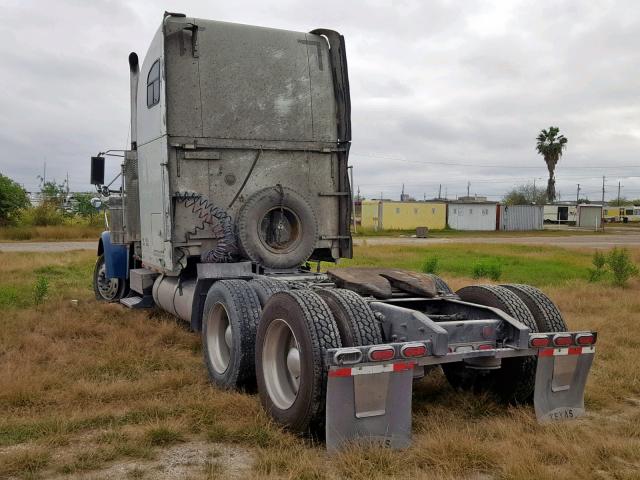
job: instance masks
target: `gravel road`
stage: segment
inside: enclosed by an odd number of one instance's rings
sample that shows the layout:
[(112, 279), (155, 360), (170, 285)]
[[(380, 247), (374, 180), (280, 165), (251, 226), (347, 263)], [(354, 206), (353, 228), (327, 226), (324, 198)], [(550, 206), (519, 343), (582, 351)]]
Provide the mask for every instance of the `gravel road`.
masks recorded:
[(10, 242), (0, 243), (0, 252), (56, 252), (76, 250), (97, 250), (97, 240), (95, 241), (67, 242)]
[(547, 237), (538, 236), (524, 237), (504, 237), (500, 236), (445, 238), (373, 237), (354, 239), (354, 244), (359, 245), (365, 241), (367, 245), (410, 245), (415, 246), (437, 244), (466, 243), (509, 244), (541, 245), (574, 248), (612, 248), (616, 246), (629, 247), (640, 247), (640, 234), (603, 234), (599, 235), (591, 235)]

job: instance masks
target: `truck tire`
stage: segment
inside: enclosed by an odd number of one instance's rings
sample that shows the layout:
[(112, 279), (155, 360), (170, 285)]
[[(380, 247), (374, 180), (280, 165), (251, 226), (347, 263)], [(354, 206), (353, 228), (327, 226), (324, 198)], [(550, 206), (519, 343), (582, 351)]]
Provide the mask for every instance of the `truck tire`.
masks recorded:
[(255, 278), (249, 281), (249, 286), (254, 290), (258, 297), (261, 307), (264, 307), (270, 297), (279, 292), (289, 290), (289, 286), (285, 282), (267, 277), (258, 277), (260, 278)]
[(265, 305), (258, 329), (256, 340), (256, 373), (259, 396), (263, 406), (275, 421), (296, 432), (320, 432), (324, 422), (328, 366), (326, 362), (326, 350), (342, 346), (339, 331), (329, 308), (319, 295), (310, 290), (291, 290), (275, 294)]
[(529, 285), (517, 284), (505, 284), (500, 286), (508, 289), (517, 295), (527, 306), (531, 312), (537, 325), (539, 332), (563, 332), (568, 330), (567, 326), (559, 310), (549, 297), (546, 296), (542, 291), (535, 287)]
[(434, 281), (436, 286), (436, 290), (437, 290), (439, 294), (449, 295), (453, 295), (454, 293), (452, 289), (449, 286), (442, 278), (437, 275), (433, 274), (428, 274)]
[[(444, 364), (443, 370), (450, 384), (457, 389), (479, 391), (488, 390), (492, 392), (505, 402), (514, 403), (525, 403), (531, 400), (535, 384), (535, 378), (537, 359), (533, 356), (502, 359), (501, 367), (497, 370), (482, 371), (465, 368), (464, 363)], [(514, 293), (504, 287), (489, 285), (480, 285), (464, 287), (456, 292), (462, 300), (500, 309), (527, 326), (533, 333), (538, 331), (537, 325), (532, 314), (524, 302)]]
[(117, 302), (122, 298), (126, 296), (128, 292), (128, 285), (126, 280), (118, 278), (110, 279), (106, 278), (106, 266), (103, 253), (97, 257), (93, 274), (93, 288), (97, 300), (105, 302)]
[(316, 246), (318, 234), (317, 222), (313, 209), (304, 197), (291, 189), (278, 185), (258, 191), (251, 196), (240, 210), (237, 220), (238, 239), (241, 252), (247, 258), (268, 268), (285, 269), (299, 266), (311, 256)]
[(261, 309), (257, 295), (247, 282), (240, 280), (222, 280), (213, 284), (207, 294), (203, 311), (202, 326), (202, 344), (205, 364), (211, 381), (222, 388), (255, 390), (255, 337)]
[(326, 289), (320, 288), (315, 291), (325, 301), (332, 313), (338, 328), (343, 346), (347, 347), (379, 344), (383, 343), (381, 326), (368, 304), (357, 293), (344, 289)]

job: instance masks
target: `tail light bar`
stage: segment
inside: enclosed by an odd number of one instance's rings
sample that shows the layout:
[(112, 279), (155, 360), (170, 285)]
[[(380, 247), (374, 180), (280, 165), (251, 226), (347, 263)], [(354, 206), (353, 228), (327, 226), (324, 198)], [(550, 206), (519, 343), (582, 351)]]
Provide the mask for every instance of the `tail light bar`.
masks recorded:
[(559, 333), (543, 333), (530, 335), (529, 342), (529, 346), (532, 348), (559, 347), (584, 346), (590, 346), (595, 344), (597, 339), (597, 334), (594, 332), (581, 332), (575, 333), (561, 332)]

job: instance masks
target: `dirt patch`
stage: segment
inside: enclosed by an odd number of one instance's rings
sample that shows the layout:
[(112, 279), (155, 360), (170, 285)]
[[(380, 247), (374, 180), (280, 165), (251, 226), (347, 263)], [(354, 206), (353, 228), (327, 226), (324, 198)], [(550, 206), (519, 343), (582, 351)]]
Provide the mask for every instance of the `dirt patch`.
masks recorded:
[(184, 479), (243, 478), (249, 477), (254, 458), (253, 454), (247, 449), (237, 446), (193, 440), (166, 449), (157, 453), (156, 458), (152, 460), (139, 460), (119, 461), (100, 469), (89, 472), (81, 472), (77, 474), (53, 476), (45, 477), (57, 480), (98, 480), (119, 480), (125, 478), (164, 480)]

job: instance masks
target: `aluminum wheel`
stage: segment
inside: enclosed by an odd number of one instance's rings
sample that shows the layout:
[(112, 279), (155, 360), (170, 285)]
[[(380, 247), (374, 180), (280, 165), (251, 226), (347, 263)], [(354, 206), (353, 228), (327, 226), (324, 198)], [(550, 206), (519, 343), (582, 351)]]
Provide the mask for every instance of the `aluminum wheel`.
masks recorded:
[(288, 409), (294, 402), (297, 396), (300, 383), (301, 367), (299, 345), (291, 328), (287, 322), (281, 319), (275, 319), (269, 326), (265, 335), (264, 346), (262, 357), (262, 366), (265, 383), (268, 394), (275, 406), (283, 410)]
[(96, 281), (96, 285), (99, 293), (101, 297), (108, 301), (114, 300), (118, 294), (119, 290), (119, 279), (115, 278), (108, 279), (106, 273), (106, 265), (103, 261), (99, 268), (97, 277)]
[(212, 366), (215, 371), (220, 374), (224, 373), (228, 369), (231, 354), (233, 338), (231, 326), (227, 312), (225, 308), (221, 303), (217, 303), (211, 310), (207, 318), (207, 343), (208, 347), (207, 352)]

